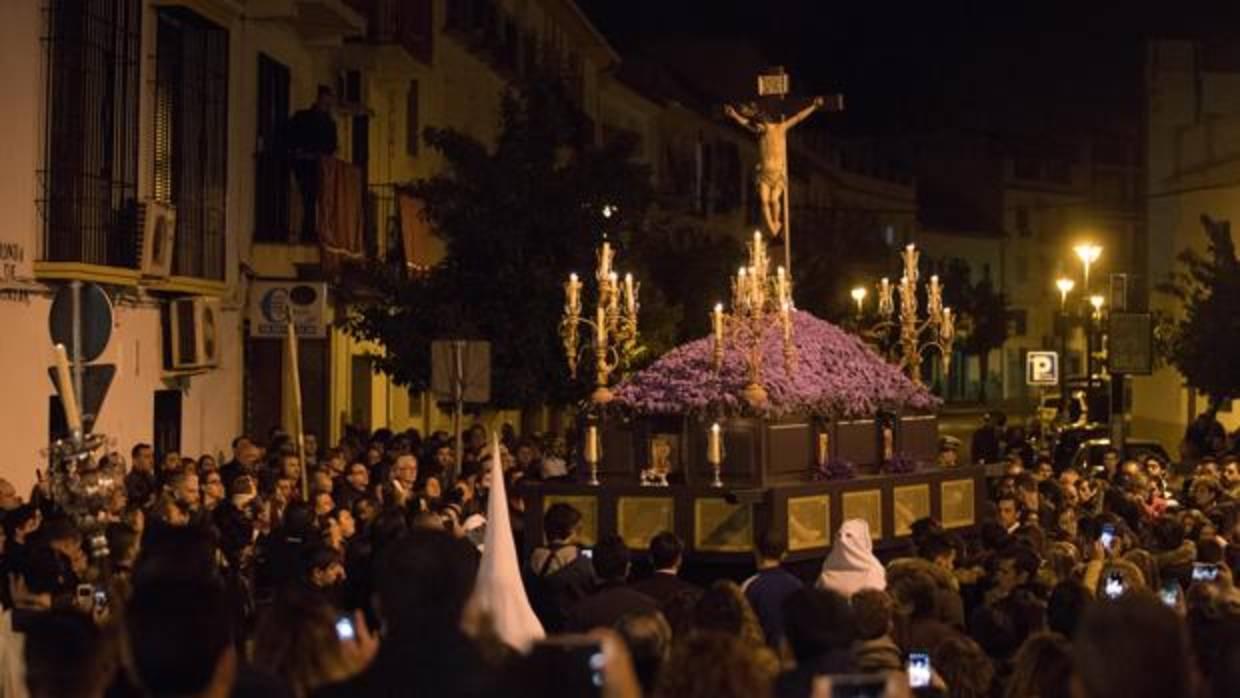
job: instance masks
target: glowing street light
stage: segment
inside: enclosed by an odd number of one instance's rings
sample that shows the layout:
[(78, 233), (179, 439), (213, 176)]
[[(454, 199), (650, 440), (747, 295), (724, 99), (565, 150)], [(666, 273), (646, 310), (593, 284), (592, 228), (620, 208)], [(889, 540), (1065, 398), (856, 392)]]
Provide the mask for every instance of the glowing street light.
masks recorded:
[(1075, 288), (1075, 282), (1070, 278), (1062, 277), (1056, 280), (1055, 284), (1061, 295), (1061, 311), (1066, 305), (1066, 301), (1068, 294)]
[(1090, 242), (1079, 244), (1074, 247), (1074, 252), (1082, 262), (1084, 266), (1084, 287), (1087, 291), (1089, 287), (1089, 277), (1091, 265), (1095, 263), (1099, 258), (1102, 252), (1102, 246)]
[(851, 298), (856, 302), (858, 316), (860, 316), (863, 312), (864, 301), (867, 295), (867, 289), (863, 287), (859, 286), (853, 288), (851, 291)]
[(1105, 300), (1102, 295), (1094, 294), (1089, 297), (1089, 303), (1093, 308), (1096, 317), (1100, 317), (1102, 308)]

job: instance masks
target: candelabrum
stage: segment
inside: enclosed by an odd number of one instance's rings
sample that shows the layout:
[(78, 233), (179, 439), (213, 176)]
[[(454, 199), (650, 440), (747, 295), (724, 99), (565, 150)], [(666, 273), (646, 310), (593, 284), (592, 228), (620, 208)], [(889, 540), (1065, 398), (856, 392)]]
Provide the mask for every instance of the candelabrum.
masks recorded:
[[(591, 317), (582, 317), (582, 283), (574, 272), (564, 285), (566, 300), (560, 331), (571, 375), (576, 378), (581, 357), (593, 355), (596, 387), (590, 399), (597, 404), (605, 404), (613, 398), (609, 386), (610, 374), (639, 354), (637, 321), (639, 285), (630, 274), (625, 274), (622, 281), (612, 267), (614, 252), (609, 243), (604, 242), (598, 252), (595, 276), (598, 287), (597, 304)], [(583, 343), (577, 333), (581, 325), (589, 327), (591, 338)]]
[(730, 350), (739, 352), (745, 362), (748, 374), (748, 383), (741, 394), (751, 406), (760, 407), (766, 404), (767, 396), (762, 377), (765, 340), (769, 331), (778, 328), (783, 342), (784, 370), (791, 373), (796, 359), (796, 349), (793, 339), (791, 281), (781, 265), (773, 276), (769, 272), (770, 263), (762, 235), (756, 231), (749, 247), (749, 264), (739, 270), (732, 282), (731, 312), (725, 312), (723, 304), (717, 304), (712, 312), (713, 346), (713, 361), (716, 372), (722, 368), (725, 352)]
[(918, 264), (919, 254), (914, 245), (908, 244), (903, 253), (904, 273), (898, 285), (900, 313), (896, 314), (895, 288), (886, 277), (877, 284), (877, 319), (868, 329), (863, 326), (864, 302), (865, 293), (854, 289), (853, 298), (857, 303), (859, 328), (862, 336), (888, 354), (888, 358), (898, 363), (915, 383), (921, 384), (921, 367), (923, 356), (937, 350), (939, 354), (943, 372), (948, 371), (955, 334), (955, 318), (950, 308), (944, 306), (942, 300), (943, 287), (937, 276), (931, 276), (925, 290), (927, 301), (926, 318), (919, 317), (918, 283), (919, 279)]

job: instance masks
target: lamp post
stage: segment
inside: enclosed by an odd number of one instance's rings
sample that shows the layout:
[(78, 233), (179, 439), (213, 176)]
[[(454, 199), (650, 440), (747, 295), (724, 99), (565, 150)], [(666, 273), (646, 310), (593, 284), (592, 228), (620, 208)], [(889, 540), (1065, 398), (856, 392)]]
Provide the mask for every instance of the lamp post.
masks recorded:
[(1093, 358), (1096, 341), (1095, 335), (1098, 330), (1104, 303), (1104, 297), (1098, 294), (1092, 294), (1088, 300), (1089, 304), (1092, 308), (1088, 321), (1086, 366), (1088, 374), (1086, 379), (1092, 379), (1093, 373)]
[(1075, 288), (1075, 283), (1071, 278), (1063, 277), (1056, 280), (1055, 285), (1061, 296), (1061, 304), (1059, 316), (1060, 322), (1060, 348), (1061, 364), (1059, 368), (1059, 388), (1061, 393), (1060, 414), (1060, 421), (1066, 424), (1069, 410), (1069, 397), (1067, 393), (1066, 379), (1069, 324), (1066, 304), (1068, 295)]

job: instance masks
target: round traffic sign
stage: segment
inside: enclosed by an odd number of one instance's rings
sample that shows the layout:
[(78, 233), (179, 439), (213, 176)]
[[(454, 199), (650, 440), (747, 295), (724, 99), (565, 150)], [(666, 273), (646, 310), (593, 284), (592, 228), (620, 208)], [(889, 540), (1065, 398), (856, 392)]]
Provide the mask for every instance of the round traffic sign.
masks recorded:
[[(81, 294), (80, 325), (82, 344), (82, 359), (88, 362), (97, 359), (105, 349), (112, 333), (113, 317), (112, 304), (106, 292), (95, 283), (83, 283), (80, 290)], [(54, 297), (49, 314), (49, 329), (53, 343), (65, 345), (67, 353), (72, 357), (74, 350), (73, 324), (74, 288), (70, 283), (58, 288)]]

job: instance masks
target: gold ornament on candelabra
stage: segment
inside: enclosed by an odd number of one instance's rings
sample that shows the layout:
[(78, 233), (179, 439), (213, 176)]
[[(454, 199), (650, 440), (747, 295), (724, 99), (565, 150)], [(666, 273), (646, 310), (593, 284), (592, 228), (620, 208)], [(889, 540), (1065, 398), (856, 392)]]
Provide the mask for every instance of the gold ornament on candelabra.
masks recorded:
[(748, 374), (748, 383), (741, 394), (752, 407), (763, 407), (767, 401), (767, 392), (763, 385), (763, 346), (768, 332), (778, 327), (783, 343), (784, 371), (792, 373), (796, 359), (796, 348), (793, 339), (791, 280), (781, 265), (772, 276), (765, 243), (760, 233), (756, 231), (749, 247), (749, 264), (739, 270), (732, 282), (731, 311), (726, 313), (722, 304), (717, 304), (712, 313), (713, 361), (716, 372), (722, 369), (725, 351), (738, 351), (745, 362)]
[[(612, 373), (639, 354), (637, 316), (639, 308), (638, 297), (640, 284), (636, 282), (631, 274), (625, 274), (622, 280), (613, 267), (614, 251), (608, 242), (604, 242), (598, 252), (595, 276), (598, 288), (597, 303), (592, 317), (582, 318), (582, 283), (574, 272), (564, 285), (566, 300), (560, 331), (571, 375), (575, 380), (582, 355), (593, 356), (596, 387), (590, 399), (597, 404), (605, 404), (612, 399), (609, 381)], [(578, 327), (585, 324), (591, 331), (589, 340), (581, 342), (578, 336)]]
[(877, 284), (877, 321), (868, 328), (861, 327), (864, 313), (864, 288), (854, 289), (852, 295), (857, 304), (858, 322), (862, 336), (879, 347), (889, 346), (888, 358), (897, 362), (915, 383), (921, 384), (920, 370), (924, 355), (934, 350), (939, 353), (944, 375), (948, 371), (955, 334), (955, 318), (950, 308), (944, 306), (942, 300), (943, 287), (937, 275), (931, 276), (926, 288), (927, 307), (925, 319), (919, 317), (918, 283), (919, 279), (918, 264), (919, 254), (914, 245), (908, 244), (902, 254), (905, 270), (898, 285), (899, 297), (899, 312), (897, 316), (895, 297), (896, 289), (886, 277)]

